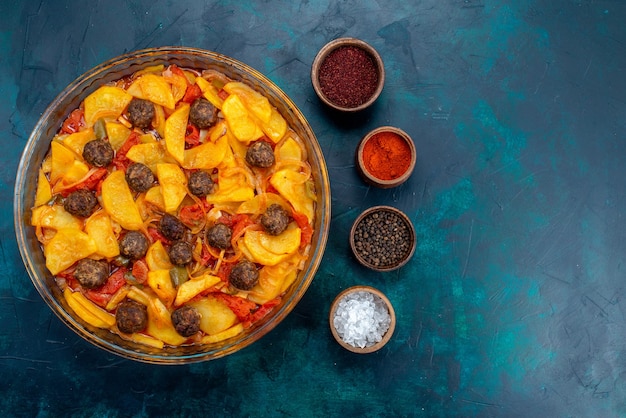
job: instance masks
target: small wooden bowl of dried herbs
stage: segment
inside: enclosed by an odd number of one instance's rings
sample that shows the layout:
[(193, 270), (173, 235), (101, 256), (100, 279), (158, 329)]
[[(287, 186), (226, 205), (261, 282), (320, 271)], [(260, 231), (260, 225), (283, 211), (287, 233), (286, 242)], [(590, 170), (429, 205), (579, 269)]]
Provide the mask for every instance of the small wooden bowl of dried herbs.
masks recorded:
[(344, 112), (354, 112), (362, 110), (370, 106), (378, 97), (384, 88), (385, 72), (382, 59), (376, 50), (369, 44), (359, 39), (346, 37), (335, 39), (322, 47), (314, 59), (311, 69), (311, 79), (314, 90), (322, 102), (333, 109)]
[(416, 246), (416, 235), (414, 227), (407, 215), (392, 206), (374, 206), (361, 213), (354, 222), (350, 234), (350, 243), (354, 256), (362, 265), (374, 270), (382, 272), (395, 270), (405, 265), (414, 254)]

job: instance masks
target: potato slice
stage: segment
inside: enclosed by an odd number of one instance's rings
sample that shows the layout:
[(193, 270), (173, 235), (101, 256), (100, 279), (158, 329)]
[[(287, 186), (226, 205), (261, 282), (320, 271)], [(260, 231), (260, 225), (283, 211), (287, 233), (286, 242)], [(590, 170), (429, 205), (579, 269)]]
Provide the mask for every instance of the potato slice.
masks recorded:
[(89, 171), (89, 167), (83, 162), (78, 160), (74, 160), (68, 167), (67, 171), (66, 171), (61, 180), (61, 182), (56, 184), (55, 187), (65, 187), (79, 182), (84, 179), (87, 175)]
[(118, 87), (106, 85), (99, 88), (93, 93), (86, 97), (84, 101), (84, 116), (86, 128), (92, 127), (97, 120), (102, 117), (107, 118), (117, 119), (128, 105), (132, 99), (132, 95), (123, 89)]
[(290, 284), (294, 280), (298, 270), (291, 264), (287, 262), (282, 262), (274, 266), (264, 266), (259, 272), (259, 278), (258, 282), (250, 291), (247, 298), (259, 304), (263, 304), (275, 298), (280, 295), (285, 287), (284, 284), (287, 280)]
[(181, 100), (185, 95), (188, 84), (187, 80), (185, 76), (174, 73), (170, 73), (163, 76), (164, 78), (171, 86), (172, 95), (175, 103)]
[(130, 230), (137, 230), (141, 227), (143, 222), (138, 208), (134, 200), (129, 187), (126, 181), (124, 172), (120, 171), (114, 171), (102, 182), (102, 206), (112, 219), (118, 223), (124, 228)]
[(201, 343), (206, 344), (214, 343), (222, 341), (235, 336), (241, 333), (244, 329), (243, 324), (239, 323), (217, 334), (205, 336), (201, 339)]
[(134, 333), (129, 336), (131, 341), (151, 347), (161, 349), (164, 347), (164, 343), (160, 340), (142, 333)]
[(165, 121), (165, 144), (167, 150), (178, 163), (183, 164), (184, 160), (185, 142), (185, 138), (188, 122), (188, 118), (190, 110), (190, 106), (186, 103), (182, 103)]
[(238, 321), (237, 317), (234, 313), (228, 306), (218, 299), (210, 295), (206, 297), (186, 304), (195, 308), (199, 312), (201, 317), (200, 324), (200, 329), (207, 334), (212, 335), (219, 333), (233, 326)]
[(245, 107), (257, 118), (263, 123), (266, 124), (270, 121), (272, 108), (267, 98), (254, 90), (245, 83), (232, 81), (224, 85), (223, 89), (230, 94), (239, 96)]
[(164, 302), (166, 306), (170, 306), (176, 297), (176, 290), (172, 283), (169, 270), (158, 270), (154, 271), (149, 271), (147, 281), (148, 284), (160, 299)]
[(243, 241), (245, 248), (254, 261), (265, 266), (274, 266), (286, 259), (297, 250), (300, 244), (301, 230), (292, 222), (289, 227), (281, 234), (277, 236), (272, 236), (260, 230), (250, 230), (245, 233)]
[(215, 142), (207, 142), (205, 143), (184, 151), (184, 160), (183, 167), (187, 169), (211, 169), (217, 167), (222, 161), (228, 149), (228, 140), (226, 136), (222, 136)]
[(85, 231), (94, 241), (97, 247), (96, 254), (110, 258), (118, 256), (120, 254), (119, 245), (111, 223), (109, 215), (104, 211), (97, 211), (88, 218), (85, 222)]
[(263, 133), (275, 143), (278, 143), (283, 137), (287, 131), (287, 123), (280, 113), (273, 107), (272, 110), (269, 121), (266, 123), (262, 123), (261, 126)]
[(44, 247), (44, 253), (46, 261), (46, 266), (51, 273), (55, 275), (68, 268), (76, 262), (93, 254), (97, 249), (96, 244), (88, 234), (79, 230), (71, 228), (64, 228), (58, 230), (49, 242)]
[(187, 179), (181, 168), (177, 164), (164, 163), (162, 164), (157, 164), (157, 175), (163, 196), (165, 212), (174, 213), (187, 194), (187, 189), (186, 187)]
[(167, 153), (165, 149), (160, 142), (150, 142), (146, 143), (141, 143), (133, 146), (127, 151), (126, 157), (132, 161), (142, 163), (149, 167), (156, 174), (156, 165), (162, 163), (172, 163), (173, 161), (171, 157)]
[(161, 210), (165, 210), (165, 203), (163, 197), (160, 186), (154, 186), (147, 191), (144, 198), (146, 202), (148, 202), (154, 205)]
[(67, 287), (64, 291), (64, 297), (66, 301), (75, 314), (86, 322), (93, 326), (100, 328), (111, 328), (115, 323), (115, 316), (101, 309), (79, 292), (74, 292)]
[(94, 131), (91, 127), (87, 129), (83, 130), (69, 135), (63, 139), (63, 145), (70, 149), (77, 155), (82, 156), (83, 149), (85, 144), (90, 141), (96, 139)]
[(307, 216), (309, 223), (314, 218), (314, 200), (309, 195), (306, 182), (307, 180), (303, 174), (289, 169), (281, 169), (273, 174), (269, 180), (271, 185), (284, 197), (292, 204), (296, 212), (301, 213)]
[(187, 302), (197, 295), (219, 283), (222, 280), (218, 277), (207, 273), (197, 278), (193, 278), (185, 282), (179, 286), (174, 304), (175, 306), (179, 306)]
[(219, 92), (217, 88), (212, 84), (208, 81), (202, 77), (196, 77), (195, 81), (198, 86), (201, 90), (203, 94), (203, 96), (217, 108), (220, 109), (222, 108), (224, 100), (218, 96)]
[(280, 160), (293, 160), (302, 161), (303, 157), (302, 149), (298, 143), (293, 138), (289, 137), (275, 150)]
[(105, 127), (107, 132), (109, 142), (114, 150), (118, 150), (126, 141), (130, 135), (131, 130), (122, 124), (118, 122), (113, 122), (109, 121), (105, 123)]
[(57, 141), (52, 141), (51, 146), (51, 161), (50, 182), (54, 185), (57, 181), (61, 179), (73, 164), (73, 162), (77, 159), (77, 155), (72, 151)]
[(148, 334), (170, 345), (176, 346), (184, 343), (188, 339), (177, 333), (172, 323), (170, 313), (166, 306), (157, 298), (152, 298), (148, 306), (148, 324), (146, 330)]
[(33, 209), (32, 213), (31, 222), (32, 226), (37, 226), (54, 229), (54, 230), (65, 229), (74, 229), (81, 230), (83, 227), (83, 221), (66, 211), (62, 205), (55, 204), (50, 206), (46, 205), (39, 206)]
[(135, 97), (147, 100), (159, 105), (173, 110), (176, 102), (173, 96), (171, 87), (164, 77), (156, 74), (149, 73), (143, 75), (138, 78), (128, 87), (127, 92)]
[(248, 143), (261, 137), (263, 133), (249, 113), (238, 95), (229, 95), (224, 101), (222, 108), (223, 113), (229, 129), (238, 140), (245, 143)]
[(146, 256), (146, 262), (150, 271), (169, 270), (174, 267), (173, 266), (170, 261), (169, 256), (165, 248), (161, 242), (157, 240), (149, 247)]
[(249, 231), (259, 233), (259, 244), (269, 251), (278, 254), (292, 254), (299, 248), (301, 236), (301, 231), (295, 222), (291, 222), (285, 231), (278, 235), (271, 235), (263, 231)]
[(37, 207), (45, 204), (51, 200), (52, 196), (52, 192), (50, 184), (43, 170), (39, 168), (37, 187), (35, 197), (34, 206)]
[(268, 207), (273, 204), (277, 204), (289, 211), (289, 203), (281, 196), (274, 193), (268, 192), (266, 193), (259, 194), (241, 204), (237, 209), (236, 213), (241, 214), (245, 213), (252, 214), (259, 214), (264, 213), (267, 208)]

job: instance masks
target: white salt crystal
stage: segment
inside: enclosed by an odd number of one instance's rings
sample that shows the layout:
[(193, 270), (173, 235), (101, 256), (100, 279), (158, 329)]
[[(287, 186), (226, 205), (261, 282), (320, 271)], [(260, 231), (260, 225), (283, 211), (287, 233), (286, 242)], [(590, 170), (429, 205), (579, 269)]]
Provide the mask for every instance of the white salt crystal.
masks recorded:
[(340, 338), (347, 343), (353, 346), (362, 348), (369, 347), (382, 340), (390, 325), (391, 319), (389, 312), (383, 300), (378, 296), (366, 291), (358, 291), (347, 295), (342, 298), (339, 303), (333, 319), (333, 324)]

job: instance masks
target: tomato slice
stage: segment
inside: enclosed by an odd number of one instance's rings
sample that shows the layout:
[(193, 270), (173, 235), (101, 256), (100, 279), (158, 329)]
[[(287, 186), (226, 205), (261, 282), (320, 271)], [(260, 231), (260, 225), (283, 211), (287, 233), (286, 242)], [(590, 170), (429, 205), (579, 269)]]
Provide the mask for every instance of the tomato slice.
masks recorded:
[(105, 306), (111, 298), (113, 294), (119, 290), (126, 282), (125, 273), (129, 270), (124, 267), (120, 267), (110, 275), (107, 281), (101, 287), (94, 289), (90, 289), (85, 292), (86, 297), (87, 297), (95, 303), (101, 306)]
[(306, 247), (306, 246), (311, 243), (313, 232), (313, 230), (310, 224), (306, 215), (293, 211), (292, 213), (292, 217), (297, 224), (301, 231), (301, 241), (300, 248)]
[(192, 103), (197, 99), (202, 96), (202, 92), (200, 88), (197, 84), (192, 84), (187, 87), (185, 94), (183, 97), (182, 101), (188, 103)]
[(280, 297), (276, 297), (276, 298), (269, 301), (262, 305), (257, 310), (250, 314), (248, 318), (243, 323), (244, 327), (247, 328), (251, 326), (251, 325), (264, 317), (276, 306), (280, 303), (281, 299)]
[(141, 142), (138, 134), (133, 131), (129, 136), (122, 146), (117, 150), (113, 163), (118, 170), (126, 171), (127, 167), (133, 162), (126, 157), (127, 152), (135, 145), (139, 144)]
[(230, 295), (223, 293), (215, 293), (214, 296), (223, 301), (233, 312), (237, 316), (239, 320), (243, 322), (247, 320), (253, 311), (254, 312), (257, 308), (257, 304), (249, 300), (239, 297)]
[(63, 133), (70, 134), (80, 131), (80, 127), (84, 126), (83, 117), (85, 112), (81, 109), (76, 109), (71, 112), (67, 119), (63, 122), (61, 130)]

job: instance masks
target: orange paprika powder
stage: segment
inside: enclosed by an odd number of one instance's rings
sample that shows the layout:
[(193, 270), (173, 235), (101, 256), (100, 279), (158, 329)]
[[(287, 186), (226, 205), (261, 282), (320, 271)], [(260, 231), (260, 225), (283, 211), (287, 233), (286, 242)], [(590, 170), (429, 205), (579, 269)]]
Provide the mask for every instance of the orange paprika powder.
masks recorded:
[(398, 178), (408, 170), (411, 160), (411, 151), (409, 146), (401, 136), (393, 132), (383, 132), (375, 133), (364, 145), (362, 154), (365, 169), (373, 176), (382, 180), (392, 180)]

